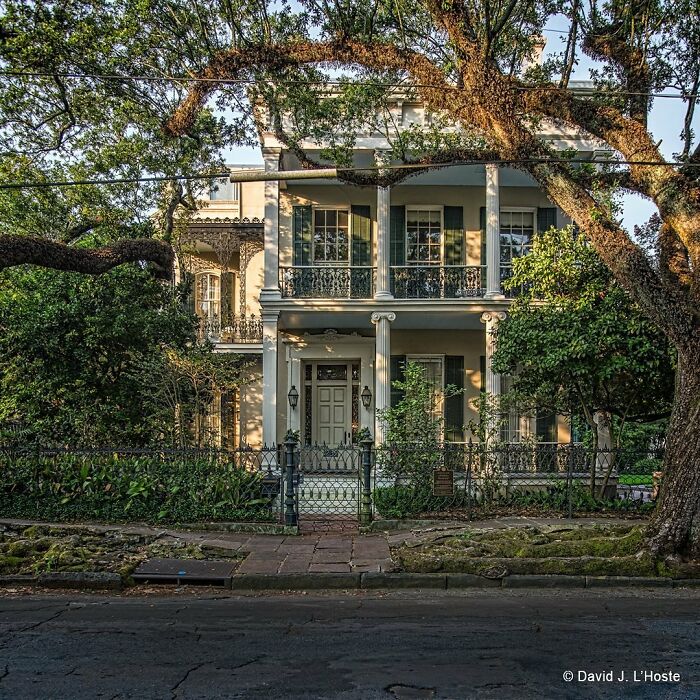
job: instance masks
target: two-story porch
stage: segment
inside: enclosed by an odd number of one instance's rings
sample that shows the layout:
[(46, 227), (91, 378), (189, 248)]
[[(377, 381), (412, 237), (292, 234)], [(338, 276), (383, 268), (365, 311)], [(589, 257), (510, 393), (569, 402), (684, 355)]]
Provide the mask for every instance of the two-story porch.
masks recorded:
[[(535, 232), (566, 224), (566, 220), (527, 176), (515, 170), (490, 166), (461, 166), (420, 176), (392, 188), (355, 187), (335, 181), (266, 181), (265, 268), (261, 299), (263, 318), (263, 432), (266, 442), (279, 441), (287, 429), (299, 430), (305, 442), (348, 442), (359, 427), (368, 427), (380, 442), (383, 434), (375, 412), (392, 404), (392, 384), (403, 361), (419, 361), (438, 385), (452, 384), (465, 389), (463, 396), (444, 402), (446, 437), (458, 441), (469, 438), (465, 426), (475, 417), (473, 400), (481, 389), (497, 395), (501, 379), (490, 371), (493, 327), (510, 305), (501, 283), (511, 275), (512, 260), (528, 252)], [(296, 166), (288, 155), (267, 153), (267, 170)], [(554, 423), (547, 431), (547, 440), (558, 440), (559, 427)], [(513, 420), (513, 432), (520, 431), (520, 419)]]

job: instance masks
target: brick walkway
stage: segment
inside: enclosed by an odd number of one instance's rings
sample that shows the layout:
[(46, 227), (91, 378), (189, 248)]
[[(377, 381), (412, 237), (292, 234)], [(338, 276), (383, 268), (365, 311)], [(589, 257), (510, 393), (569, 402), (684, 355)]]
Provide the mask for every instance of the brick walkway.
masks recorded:
[(254, 535), (240, 545), (240, 552), (250, 552), (236, 572), (243, 574), (263, 574), (286, 573), (291, 574), (314, 573), (382, 572), (391, 570), (393, 566), (386, 537), (379, 535), (366, 535), (335, 533), (311, 533), (290, 537)]

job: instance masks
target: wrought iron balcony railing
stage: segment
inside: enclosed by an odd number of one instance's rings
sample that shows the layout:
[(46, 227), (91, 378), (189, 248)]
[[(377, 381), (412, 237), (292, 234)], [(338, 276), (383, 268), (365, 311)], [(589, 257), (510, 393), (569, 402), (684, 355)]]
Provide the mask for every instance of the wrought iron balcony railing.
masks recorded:
[(372, 298), (374, 294), (375, 268), (371, 267), (349, 266), (340, 267), (330, 266), (295, 266), (291, 267), (280, 267), (280, 283), (281, 293), (284, 298), (349, 299), (365, 299)]
[(403, 266), (391, 266), (391, 287), (394, 297), (398, 299), (453, 299), (478, 298), (484, 296), (485, 267), (479, 266), (433, 266), (407, 265)]
[(254, 316), (224, 315), (213, 315), (200, 318), (200, 338), (206, 338), (214, 342), (233, 343), (262, 343), (262, 320)]

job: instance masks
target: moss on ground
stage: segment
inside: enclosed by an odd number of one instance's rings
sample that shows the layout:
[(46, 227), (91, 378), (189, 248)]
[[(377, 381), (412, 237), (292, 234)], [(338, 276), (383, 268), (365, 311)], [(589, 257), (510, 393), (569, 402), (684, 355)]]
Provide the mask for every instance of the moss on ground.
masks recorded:
[(478, 574), (493, 577), (500, 577), (510, 574), (554, 574), (632, 576), (665, 576), (679, 578), (700, 576), (700, 562), (687, 562), (670, 567), (654, 559), (643, 547), (644, 525), (596, 525), (592, 526), (525, 527), (494, 530), (468, 530), (442, 538), (397, 546), (391, 551), (395, 562), (403, 571), (421, 573), (453, 572)]
[[(204, 559), (213, 555), (205, 546), (173, 540), (159, 541), (153, 536), (144, 536), (114, 532), (100, 533), (88, 527), (79, 530), (56, 527), (33, 526), (20, 530), (7, 529), (0, 533), (0, 574), (37, 574), (47, 572), (116, 572), (126, 582), (140, 563), (149, 558)], [(235, 560), (239, 558), (236, 553), (216, 547), (216, 558)]]

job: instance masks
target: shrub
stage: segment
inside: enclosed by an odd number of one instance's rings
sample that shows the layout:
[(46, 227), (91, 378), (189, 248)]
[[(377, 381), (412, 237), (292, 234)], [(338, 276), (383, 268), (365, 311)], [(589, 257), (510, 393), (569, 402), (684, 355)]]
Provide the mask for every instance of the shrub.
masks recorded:
[(68, 453), (50, 454), (0, 454), (0, 514), (5, 517), (21, 517), (55, 520), (87, 520), (169, 522), (189, 522), (209, 520), (270, 520), (272, 516), (271, 499), (263, 494), (262, 473), (249, 471), (213, 453), (200, 453), (189, 456), (184, 453), (172, 455), (153, 453), (137, 455)]

